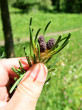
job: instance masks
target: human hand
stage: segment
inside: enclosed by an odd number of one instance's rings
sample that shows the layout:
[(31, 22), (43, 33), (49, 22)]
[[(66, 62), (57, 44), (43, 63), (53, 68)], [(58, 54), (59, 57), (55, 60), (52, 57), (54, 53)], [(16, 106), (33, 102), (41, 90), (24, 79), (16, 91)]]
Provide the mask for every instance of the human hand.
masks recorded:
[[(47, 76), (47, 68), (43, 65), (45, 64), (40, 63), (34, 64), (30, 69), (25, 58), (12, 58), (10, 59), (6, 59), (0, 60), (0, 110), (28, 110), (26, 109), (30, 110), (34, 110), (35, 109), (38, 98), (39, 97), (45, 81)], [(9, 98), (9, 92), (8, 94), (9, 85), (14, 83), (14, 77), (19, 77), (11, 70), (11, 66), (12, 68), (13, 66), (17, 68), (19, 67), (19, 65), (18, 61), (21, 60), (24, 68), (26, 70), (28, 70), (25, 75), (24, 77), (18, 86), (15, 92), (11, 98)], [(36, 76), (36, 80), (35, 78)]]

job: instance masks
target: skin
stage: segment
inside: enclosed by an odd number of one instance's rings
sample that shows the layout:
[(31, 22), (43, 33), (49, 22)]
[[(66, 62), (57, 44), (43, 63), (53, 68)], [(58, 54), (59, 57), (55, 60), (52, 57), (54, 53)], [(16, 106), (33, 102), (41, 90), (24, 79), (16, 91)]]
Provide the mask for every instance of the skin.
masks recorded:
[[(28, 110), (26, 109), (31, 110), (35, 110), (36, 104), (41, 92), (45, 81), (47, 76), (47, 69), (44, 64), (40, 63), (35, 64), (31, 67), (29, 69), (29, 65), (27, 63), (25, 58), (13, 58), (11, 59), (6, 59), (0, 60), (0, 110)], [(27, 71), (24, 77), (18, 86), (12, 97), (10, 98), (9, 90), (10, 88), (10, 84), (13, 84), (14, 82), (14, 77), (19, 77), (11, 70), (11, 66), (12, 67), (18, 68), (19, 66), (18, 60), (19, 61), (20, 59), (25, 70), (27, 70)]]

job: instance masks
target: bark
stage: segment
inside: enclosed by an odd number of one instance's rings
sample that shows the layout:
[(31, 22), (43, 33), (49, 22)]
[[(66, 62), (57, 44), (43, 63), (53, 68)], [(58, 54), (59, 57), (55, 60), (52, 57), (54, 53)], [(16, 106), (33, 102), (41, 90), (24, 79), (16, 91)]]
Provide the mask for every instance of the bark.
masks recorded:
[(12, 57), (14, 57), (14, 49), (13, 38), (11, 26), (9, 13), (8, 4), (7, 0), (0, 0), (1, 10), (1, 15), (3, 27), (4, 36), (5, 42), (5, 48), (6, 56), (7, 58)]
[(59, 13), (60, 9), (60, 0), (57, 0), (57, 10)]

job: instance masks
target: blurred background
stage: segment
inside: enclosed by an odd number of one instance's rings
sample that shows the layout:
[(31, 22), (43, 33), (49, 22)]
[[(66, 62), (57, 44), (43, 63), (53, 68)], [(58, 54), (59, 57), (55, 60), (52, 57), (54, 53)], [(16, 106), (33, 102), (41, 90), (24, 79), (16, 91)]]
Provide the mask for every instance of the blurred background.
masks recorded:
[(30, 18), (32, 15), (33, 19), (33, 26), (34, 30), (33, 35), (34, 37), (37, 31), (41, 26), (40, 36), (42, 34), (46, 24), (51, 20), (52, 22), (49, 27), (46, 33), (45, 38), (46, 41), (53, 37), (53, 38), (57, 39), (59, 35), (62, 35), (63, 37), (67, 36), (70, 31), (71, 35), (71, 38), (69, 44), (58, 54), (50, 61), (50, 65), (58, 56), (60, 58), (58, 63), (55, 66), (55, 71), (51, 72), (48, 76), (52, 76), (50, 81), (46, 83), (37, 104), (36, 110), (82, 110), (82, 0), (0, 0), (0, 58), (20, 57), (25, 56), (24, 53), (23, 46), (26, 46), (28, 54), (29, 52), (29, 28), (28, 30)]

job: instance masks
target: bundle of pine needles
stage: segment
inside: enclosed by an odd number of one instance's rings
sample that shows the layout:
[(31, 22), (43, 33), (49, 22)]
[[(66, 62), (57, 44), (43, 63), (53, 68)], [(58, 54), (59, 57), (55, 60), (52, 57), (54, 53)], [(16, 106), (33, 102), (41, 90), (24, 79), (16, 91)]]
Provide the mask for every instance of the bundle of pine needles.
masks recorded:
[[(33, 31), (34, 29), (32, 27), (32, 18), (31, 16), (29, 25), (30, 41), (30, 55), (28, 55), (25, 46), (24, 49), (25, 54), (27, 61), (28, 65), (29, 63), (29, 68), (34, 64), (37, 63), (41, 62), (39, 63), (45, 63), (43, 64), (49, 63), (52, 57), (53, 56), (62, 50), (68, 43), (70, 39), (71, 34), (69, 33), (66, 37), (62, 38), (62, 36), (59, 36), (57, 40), (56, 41), (55, 43), (53, 38), (50, 40), (45, 44), (44, 38), (45, 34), (46, 31), (51, 22), (50, 20), (47, 25), (46, 25), (44, 30), (43, 33), (42, 37), (40, 37), (38, 38), (40, 30), (42, 29), (40, 28), (39, 28), (36, 34), (34, 40), (33, 37)], [(19, 77), (19, 79), (16, 78), (15, 81), (14, 85), (11, 87), (10, 92), (11, 94), (12, 92), (17, 86), (20, 82), (24, 76), (26, 71), (24, 69), (20, 60), (19, 61), (20, 66), (17, 70), (14, 66), (12, 69)], [(49, 66), (47, 67), (49, 71), (53, 71), (55, 69), (51, 69), (56, 63), (58, 60), (57, 58), (55, 61), (56, 62), (54, 62)], [(50, 46), (50, 48), (48, 48), (45, 47), (48, 45), (48, 47)], [(48, 80), (52, 77), (48, 77), (50, 78), (45, 82), (50, 81)], [(31, 63), (33, 62), (33, 64)], [(32, 59), (32, 62), (31, 61)]]

